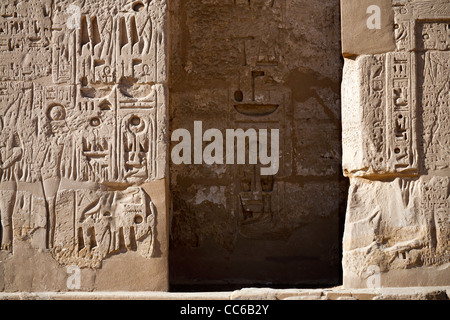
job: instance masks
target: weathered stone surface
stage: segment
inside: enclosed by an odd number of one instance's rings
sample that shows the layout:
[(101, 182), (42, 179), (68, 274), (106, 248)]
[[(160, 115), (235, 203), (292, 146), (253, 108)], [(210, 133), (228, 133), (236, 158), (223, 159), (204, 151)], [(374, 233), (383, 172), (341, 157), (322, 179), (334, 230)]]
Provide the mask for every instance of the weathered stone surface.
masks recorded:
[(242, 299), (244, 296), (252, 300), (272, 300), (275, 294), (277, 300), (390, 300), (449, 300), (450, 296), (446, 294), (450, 289), (446, 287), (410, 288), (355, 289), (344, 289), (340, 287), (328, 289), (316, 289), (312, 290), (298, 289), (279, 290), (275, 289), (263, 288), (258, 289), (250, 288), (232, 292), (197, 292), (193, 293), (141, 292), (58, 292), (16, 293), (0, 293), (0, 300), (119, 300), (177, 300), (181, 301), (186, 300), (201, 300), (234, 301), (234, 298)]
[(258, 165), (171, 165), (171, 188), (173, 199), (173, 213), (171, 259), (171, 280), (174, 285), (208, 284), (212, 285), (299, 284), (323, 283), (328, 285), (339, 282), (340, 254), (339, 214), (343, 212), (346, 195), (346, 180), (341, 178), (340, 101), (341, 59), (339, 37), (339, 1), (280, 0), (268, 1), (181, 0), (171, 2), (171, 36), (170, 77), (171, 131), (184, 127), (193, 133), (194, 121), (203, 121), (203, 130), (215, 128), (223, 132), (227, 129), (280, 129), (280, 171), (273, 177), (261, 177)]
[(68, 1), (2, 0), (0, 18), (0, 130), (0, 152), (1, 272), (1, 286), (3, 291), (68, 291), (68, 269), (81, 279), (77, 290), (168, 290), (168, 188), (168, 142), (167, 45), (167, 6), (165, 0), (147, 1)]
[[(446, 299), (449, 289), (394, 291), (389, 289), (354, 291), (347, 288), (368, 288), (450, 285), (450, 26), (450, 0), (342, 0), (342, 52), (339, 39), (339, 0), (274, 0), (3, 0), (0, 6), (0, 280), (1, 297), (80, 299), (84, 293), (66, 293), (70, 291), (118, 292), (118, 296), (129, 300), (137, 297), (158, 298), (160, 294), (122, 293), (126, 291), (169, 290), (169, 230), (171, 234), (171, 276), (174, 287), (271, 285), (286, 286), (338, 284), (340, 277), (340, 230), (347, 194), (347, 182), (342, 173), (351, 179), (343, 244), (344, 287), (348, 289), (299, 290), (247, 289), (212, 297), (232, 299)], [(169, 164), (169, 132), (181, 128), (196, 133), (200, 122), (203, 129), (260, 129), (279, 130), (280, 155), (275, 176), (264, 176), (261, 164), (204, 164), (193, 155), (193, 164)], [(342, 53), (346, 57), (341, 91)], [(201, 296), (179, 294), (180, 299)], [(251, 148), (246, 148), (246, 156), (253, 157)], [(101, 293), (101, 297), (112, 298), (114, 294)]]
[(410, 292), (412, 293), (394, 294), (386, 293), (374, 298), (373, 300), (450, 300), (447, 296), (445, 291), (437, 290), (439, 291), (421, 292), (416, 293)]
[(450, 281), (450, 129), (449, 115), (450, 97), (450, 39), (449, 35), (450, 1), (395, 1), (392, 8), (394, 15), (396, 48), (390, 52), (373, 55), (362, 55), (345, 61), (343, 87), (343, 161), (344, 173), (351, 178), (343, 248), (344, 285), (348, 287), (409, 286), (449, 285)]

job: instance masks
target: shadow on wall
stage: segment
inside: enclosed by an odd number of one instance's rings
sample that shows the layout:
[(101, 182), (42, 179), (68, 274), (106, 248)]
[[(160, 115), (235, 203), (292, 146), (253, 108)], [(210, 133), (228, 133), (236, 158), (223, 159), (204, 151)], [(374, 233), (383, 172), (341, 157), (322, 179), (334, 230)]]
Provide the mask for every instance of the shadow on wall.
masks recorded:
[[(342, 281), (341, 248), (348, 184), (342, 173), (340, 86), (343, 62), (341, 57), (339, 7), (339, 0), (301, 1), (280, 0), (270, 1), (218, 1), (182, 0), (171, 4), (170, 106), (171, 130), (186, 129), (194, 136), (194, 121), (202, 121), (203, 131), (216, 128), (224, 135), (227, 129), (279, 130), (279, 172), (273, 176), (261, 176), (261, 165), (241, 164), (171, 164), (172, 215), (170, 253), (171, 290), (184, 291), (232, 290), (245, 286), (296, 287), (322, 287), (339, 285)], [(210, 143), (203, 141), (202, 150)]]

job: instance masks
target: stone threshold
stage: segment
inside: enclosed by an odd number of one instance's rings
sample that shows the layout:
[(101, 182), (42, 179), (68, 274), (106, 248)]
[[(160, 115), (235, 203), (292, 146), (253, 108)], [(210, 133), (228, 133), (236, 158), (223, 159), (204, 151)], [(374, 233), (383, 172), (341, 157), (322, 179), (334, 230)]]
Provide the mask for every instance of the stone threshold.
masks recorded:
[(0, 293), (0, 300), (157, 300), (161, 301), (166, 300), (208, 300), (212, 301), (241, 300), (450, 300), (450, 286), (445, 287), (425, 287), (403, 288), (358, 289), (345, 289), (341, 287), (326, 289), (284, 289), (248, 288), (236, 291), (222, 292), (197, 292), (191, 293), (169, 292), (51, 292), (29, 293), (22, 292), (12, 293)]

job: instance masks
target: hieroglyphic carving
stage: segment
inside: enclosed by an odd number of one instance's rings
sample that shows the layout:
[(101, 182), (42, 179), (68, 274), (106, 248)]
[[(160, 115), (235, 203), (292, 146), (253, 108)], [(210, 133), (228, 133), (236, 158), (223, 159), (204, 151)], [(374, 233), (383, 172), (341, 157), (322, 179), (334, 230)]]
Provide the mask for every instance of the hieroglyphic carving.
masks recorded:
[[(362, 79), (358, 84), (360, 92), (356, 97), (344, 96), (349, 104), (357, 109), (360, 100), (364, 108), (364, 117), (369, 117), (362, 127), (361, 145), (366, 146), (372, 134), (376, 136), (377, 128), (374, 124), (373, 106), (380, 104), (374, 90), (368, 61), (379, 61), (385, 71), (386, 83), (381, 91), (385, 105), (386, 148), (385, 152), (386, 162), (377, 168), (372, 161), (378, 156), (367, 148), (361, 151), (356, 143), (344, 151), (344, 158), (349, 160), (353, 149), (356, 154), (362, 154), (362, 160), (344, 163), (347, 173), (351, 178), (351, 184), (344, 241), (344, 283), (359, 282), (364, 272), (371, 265), (381, 266), (389, 283), (396, 283), (396, 278), (389, 279), (389, 270), (423, 272), (429, 277), (425, 282), (431, 284), (441, 281), (440, 269), (447, 273), (450, 260), (449, 225), (450, 200), (448, 170), (450, 159), (449, 105), (450, 101), (450, 58), (449, 35), (450, 2), (446, 0), (438, 1), (411, 1), (393, 1), (395, 16), (394, 34), (398, 50), (381, 55), (357, 57), (355, 61), (347, 61), (344, 85), (354, 77)], [(407, 282), (416, 285), (418, 280), (412, 279)], [(387, 174), (394, 181), (385, 181)]]
[(415, 45), (414, 42), (415, 41), (414, 30), (415, 25), (413, 20), (411, 22), (412, 13), (412, 9), (408, 6), (406, 6), (406, 1), (396, 1), (393, 3), (394, 19), (394, 34), (397, 50), (398, 51), (412, 51)]
[(58, 225), (64, 228), (64, 232), (58, 234), (56, 240), (57, 246), (54, 251), (55, 258), (62, 264), (75, 264), (81, 267), (88, 267), (95, 268), (100, 267), (102, 260), (109, 256), (119, 254), (126, 251), (138, 251), (142, 256), (151, 258), (154, 251), (155, 238), (156, 210), (145, 191), (141, 188), (131, 188), (122, 192), (114, 192), (86, 190), (67, 190), (59, 195), (58, 206), (66, 212), (72, 212), (75, 216), (66, 214), (59, 217)]
[(0, 64), (0, 120), (1, 125), (0, 154), (0, 209), (2, 220), (2, 250), (14, 252), (14, 241), (29, 241), (34, 248), (51, 250), (56, 260), (63, 264), (75, 263), (82, 267), (98, 268), (104, 258), (129, 250), (137, 251), (143, 256), (149, 258), (153, 255), (153, 246), (155, 241), (156, 209), (150, 197), (141, 186), (153, 180), (163, 178), (166, 172), (165, 138), (166, 104), (166, 82), (164, 19), (165, 2), (126, 1), (99, 3), (95, 1), (84, 1), (80, 11), (79, 27), (67, 24), (70, 14), (67, 10), (68, 2), (10, 0), (0, 5), (0, 50), (3, 58)]
[(363, 64), (364, 70), (364, 74), (367, 78), (362, 81), (367, 81), (368, 85), (363, 87), (362, 95), (364, 103), (363, 119), (365, 127), (373, 127), (372, 131), (368, 133), (364, 140), (367, 156), (367, 160), (370, 161), (370, 165), (374, 170), (379, 171), (383, 169), (386, 158), (386, 149), (387, 145), (386, 136), (386, 102), (385, 98), (386, 88), (386, 75), (385, 56), (381, 55), (376, 55), (367, 58), (367, 62)]
[(362, 158), (359, 164), (354, 163), (352, 170), (346, 166), (344, 170), (358, 172), (362, 175), (383, 174), (418, 174), (419, 158), (417, 146), (416, 104), (415, 89), (416, 85), (415, 74), (415, 63), (414, 54), (403, 52), (358, 57), (357, 63), (360, 68), (363, 86), (359, 87), (362, 111), (358, 125), (362, 125), (362, 135), (359, 139), (362, 146)]
[(387, 169), (392, 172), (417, 172), (418, 168), (417, 136), (417, 130), (415, 122), (416, 109), (415, 86), (415, 66), (414, 55), (409, 53), (388, 53), (387, 58), (388, 81), (387, 86), (387, 111), (386, 116), (387, 126), (387, 154), (388, 158), (387, 165)]
[(422, 23), (418, 26), (422, 40), (418, 46), (422, 52), (419, 55), (422, 96), (422, 118), (424, 131), (423, 134), (423, 147), (425, 155), (425, 168), (431, 170), (438, 170), (448, 168), (450, 159), (450, 151), (449, 147), (450, 139), (449, 129), (447, 124), (449, 116), (449, 109), (450, 103), (449, 99), (450, 85), (450, 64), (449, 60), (450, 56), (449, 47), (450, 42), (449, 37), (450, 31), (448, 22), (442, 22), (438, 23)]
[(27, 81), (46, 76), (50, 73), (49, 61), (51, 61), (50, 43), (51, 41), (51, 20), (52, 6), (50, 0), (41, 1), (37, 0), (28, 1), (14, 0), (2, 1), (0, 17), (0, 50), (2, 57), (0, 64), (0, 79), (4, 80)]
[[(364, 83), (368, 83), (368, 93), (363, 85), (360, 95), (365, 107), (362, 117), (365, 123), (361, 140), (365, 149), (362, 153), (362, 159), (357, 166), (355, 161), (351, 168), (344, 167), (345, 171), (356, 173), (363, 176), (375, 173), (395, 175), (417, 175), (420, 169), (427, 170), (437, 170), (447, 167), (448, 153), (448, 137), (446, 125), (435, 119), (446, 119), (448, 112), (448, 56), (450, 31), (448, 22), (417, 22), (417, 15), (430, 20), (435, 19), (433, 12), (437, 7), (417, 2), (409, 4), (402, 1), (394, 2), (395, 22), (395, 35), (398, 51), (385, 54), (383, 60), (375, 56), (362, 56), (357, 58), (359, 65), (365, 69), (366, 59), (380, 59), (386, 71), (384, 89), (379, 91), (386, 101), (385, 128), (386, 152), (376, 154), (370, 153), (371, 148), (370, 143), (372, 135), (378, 135), (379, 122), (373, 114), (373, 106), (380, 105), (378, 95), (373, 95), (371, 87), (380, 85), (384, 80), (380, 79), (375, 84), (368, 77), (369, 68), (361, 73)], [(439, 6), (444, 15), (448, 6), (443, 4)], [(384, 159), (384, 163), (380, 167), (374, 159)], [(417, 111), (421, 111), (421, 119), (416, 117)], [(423, 124), (417, 121), (423, 119)]]
[[(289, 90), (285, 89), (276, 79), (280, 72), (281, 55), (279, 45), (276, 39), (278, 32), (275, 26), (283, 25), (284, 19), (285, 1), (274, 1), (235, 1), (235, 6), (241, 8), (251, 15), (267, 7), (274, 8), (272, 22), (251, 33), (237, 35), (230, 39), (234, 44), (237, 52), (235, 64), (235, 71), (229, 93), (229, 115), (232, 128), (253, 129), (275, 129), (280, 130), (280, 154), (290, 154), (289, 147), (283, 139), (289, 136), (291, 126), (286, 124), (289, 120), (291, 98)], [(279, 173), (274, 176), (261, 176), (259, 165), (247, 165), (237, 166), (234, 171), (235, 179), (232, 191), (233, 200), (232, 215), (238, 213), (240, 226), (239, 233), (245, 237), (256, 239), (279, 239), (287, 236), (285, 223), (285, 184), (281, 177), (291, 174), (288, 156), (281, 161)], [(251, 151), (247, 145), (247, 159)], [(270, 142), (267, 146), (270, 155)]]
[[(450, 222), (448, 213), (450, 209), (450, 182), (449, 178), (442, 178), (434, 177), (432, 180), (424, 182), (422, 185), (422, 190), (421, 209), (424, 215), (426, 215), (429, 222), (429, 229), (430, 252), (427, 253), (427, 256), (439, 256), (447, 254), (447, 258), (450, 260), (449, 252), (450, 248)], [(426, 264), (426, 259), (423, 260)]]
[(446, 50), (450, 50), (450, 27), (448, 23), (436, 22), (434, 23), (418, 23), (419, 29), (418, 35), (420, 40), (418, 44), (419, 50), (438, 50), (442, 51)]
[[(234, 202), (231, 210), (239, 214), (240, 228), (240, 234), (251, 239), (258, 239), (265, 238), (278, 239), (288, 236), (282, 231), (286, 229), (282, 222), (285, 215), (285, 184), (281, 177), (286, 173), (284, 165), (277, 175), (273, 176), (265, 176), (261, 175), (261, 165), (243, 165), (237, 166), (234, 173), (237, 179), (233, 187)], [(240, 122), (238, 124), (246, 129), (252, 129), (257, 128), (261, 129), (276, 125), (279, 126), (274, 122), (270, 123), (258, 122), (248, 123)], [(249, 155), (250, 150), (247, 150), (247, 158)], [(268, 147), (270, 154), (270, 143)]]
[[(153, 15), (135, 3), (127, 13), (123, 10), (114, 18), (102, 15), (101, 11), (91, 10), (89, 15), (82, 15), (80, 29), (77, 33), (77, 56), (79, 75), (77, 82), (79, 89), (78, 108), (91, 113), (89, 123), (102, 137), (97, 137), (104, 142), (91, 144), (84, 142), (85, 153), (91, 162), (98, 160), (103, 163), (94, 166), (104, 168), (105, 173), (98, 172), (104, 181), (115, 180), (123, 181), (148, 180), (157, 175), (156, 161), (157, 153), (157, 130), (154, 121), (157, 117), (157, 101), (159, 89), (157, 83), (164, 80), (164, 68), (158, 61), (164, 46), (164, 38)], [(108, 132), (110, 127), (115, 128), (115, 132)], [(110, 149), (106, 150), (108, 144)]]

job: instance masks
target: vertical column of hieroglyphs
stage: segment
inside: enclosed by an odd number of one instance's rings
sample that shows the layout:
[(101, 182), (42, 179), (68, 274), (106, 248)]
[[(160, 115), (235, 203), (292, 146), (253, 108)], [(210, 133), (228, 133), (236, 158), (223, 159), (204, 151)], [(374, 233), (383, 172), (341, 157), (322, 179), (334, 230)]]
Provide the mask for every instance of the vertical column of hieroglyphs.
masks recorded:
[(8, 0), (2, 2), (0, 17), (0, 72), (1, 160), (0, 209), (2, 216), (2, 249), (14, 253), (22, 247), (28, 247), (49, 250), (60, 264), (97, 268), (105, 258), (128, 251), (134, 251), (147, 258), (155, 255), (157, 209), (146, 187), (149, 183), (166, 177), (167, 168), (166, 149), (166, 41), (165, 36), (166, 4), (164, 0), (148, 1), (74, 1)]
[[(291, 128), (286, 122), (291, 118), (290, 91), (272, 79), (281, 78), (282, 68), (280, 60), (283, 48), (277, 40), (281, 33), (280, 29), (286, 28), (285, 21), (286, 1), (235, 1), (233, 9), (246, 19), (242, 22), (238, 22), (241, 29), (235, 31), (234, 35), (230, 40), (234, 42), (234, 47), (238, 55), (232, 66), (233, 71), (231, 75), (232, 81), (229, 97), (229, 115), (232, 128), (252, 129), (278, 129), (280, 140), (280, 154), (284, 154)], [(286, 230), (281, 221), (287, 222), (283, 216), (285, 212), (284, 194), (285, 190), (284, 182), (279, 178), (290, 174), (290, 160), (287, 156), (281, 160), (277, 174), (267, 176), (261, 175), (261, 165), (253, 165), (237, 166), (234, 171), (233, 196), (232, 216), (236, 212), (240, 212), (240, 233), (248, 238), (259, 239), (268, 239), (280, 233), (280, 229)], [(270, 148), (271, 130), (268, 130), (268, 139), (265, 144), (268, 154), (272, 152)], [(248, 148), (247, 153), (254, 152)]]
[(343, 88), (344, 150), (344, 171), (351, 179), (351, 184), (344, 241), (344, 281), (347, 286), (366, 286), (373, 282), (373, 274), (367, 270), (376, 270), (382, 286), (395, 285), (441, 285), (449, 283), (450, 241), (449, 235), (450, 191), (449, 167), (450, 163), (450, 121), (450, 1), (385, 1), (383, 11), (393, 10), (392, 33), (395, 49), (375, 52), (371, 50), (346, 59)]

